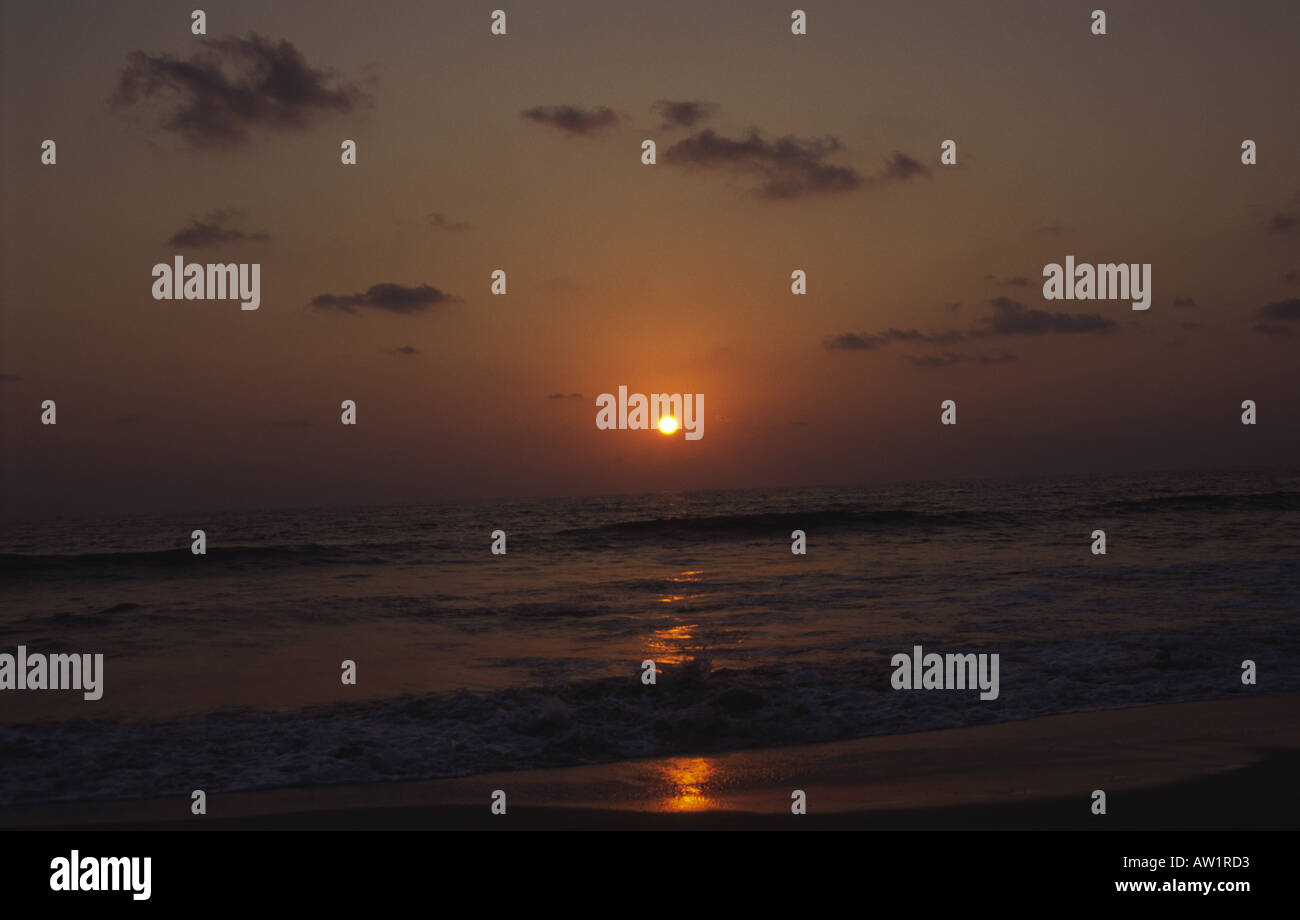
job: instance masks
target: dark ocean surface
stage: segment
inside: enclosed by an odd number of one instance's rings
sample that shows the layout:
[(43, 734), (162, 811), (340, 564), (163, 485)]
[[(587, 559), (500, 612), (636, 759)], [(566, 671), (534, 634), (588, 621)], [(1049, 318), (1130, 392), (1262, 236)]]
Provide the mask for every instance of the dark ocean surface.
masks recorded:
[[(725, 491), (503, 503), (172, 515), (0, 525), (0, 651), (103, 653), (104, 698), (88, 702), (76, 691), (0, 691), (0, 804), (439, 777), (899, 733), (1068, 712), (1300, 690), (1300, 470), (905, 484), (877, 488)], [(889, 657), (916, 645), (928, 651), (999, 653), (1000, 697), (982, 702), (974, 691), (895, 691)], [(1257, 662), (1259, 686), (1241, 686), (1241, 661)], [(791, 555), (791, 531), (807, 532), (807, 556)], [(344, 658), (357, 662), (357, 686), (339, 682)], [(207, 555), (189, 551), (193, 529), (207, 531)], [(490, 554), (491, 532), (507, 532), (507, 555)], [(639, 680), (645, 658), (660, 668), (656, 686)], [(1108, 555), (1090, 552), (1094, 529), (1106, 531)]]

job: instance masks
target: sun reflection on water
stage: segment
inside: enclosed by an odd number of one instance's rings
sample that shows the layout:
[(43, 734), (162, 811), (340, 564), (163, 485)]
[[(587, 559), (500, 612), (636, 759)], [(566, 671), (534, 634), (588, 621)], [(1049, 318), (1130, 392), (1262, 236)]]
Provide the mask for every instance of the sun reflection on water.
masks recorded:
[(680, 664), (693, 660), (700, 647), (694, 640), (695, 636), (693, 632), (699, 625), (695, 623), (679, 623), (674, 625), (655, 629), (646, 640), (647, 657), (659, 663), (668, 664)]
[(716, 781), (716, 767), (708, 758), (691, 758), (674, 758), (655, 764), (659, 774), (658, 779), (666, 793), (664, 803), (666, 809), (674, 811), (696, 811), (715, 807), (717, 803), (709, 794)]
[[(679, 585), (698, 584), (701, 580), (702, 570), (688, 570), (669, 576), (664, 579), (675, 587)], [(704, 596), (698, 593), (686, 594), (679, 594), (672, 591), (659, 596), (659, 603), (673, 603), (696, 598)]]

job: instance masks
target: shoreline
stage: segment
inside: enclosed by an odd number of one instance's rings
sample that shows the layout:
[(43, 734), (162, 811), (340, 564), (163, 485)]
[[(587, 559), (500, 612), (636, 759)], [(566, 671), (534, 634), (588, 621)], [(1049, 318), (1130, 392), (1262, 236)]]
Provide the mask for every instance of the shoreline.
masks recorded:
[[(1300, 765), (1300, 693), (1055, 715), (1019, 721), (782, 748), (750, 749), (711, 755), (659, 757), (603, 764), (483, 774), (461, 778), (347, 786), (289, 787), (229, 793), (208, 788), (208, 815), (192, 816), (189, 795), (99, 802), (60, 802), (0, 808), (0, 827), (11, 829), (227, 829), (665, 829), (708, 828), (1045, 829), (1300, 828), (1300, 802), (1291, 785)], [(790, 814), (791, 792), (799, 788), (807, 793), (807, 815)], [(1097, 788), (1107, 792), (1107, 815), (1091, 814), (1091, 794)], [(491, 795), (497, 789), (507, 792), (507, 814), (491, 814)]]

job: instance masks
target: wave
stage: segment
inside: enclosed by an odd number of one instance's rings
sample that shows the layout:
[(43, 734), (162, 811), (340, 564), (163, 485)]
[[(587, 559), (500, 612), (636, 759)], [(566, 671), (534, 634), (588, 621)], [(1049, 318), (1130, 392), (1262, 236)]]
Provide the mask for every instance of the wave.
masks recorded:
[[(996, 703), (982, 702), (966, 693), (906, 693), (891, 689), (892, 653), (912, 647), (911, 636), (864, 644), (845, 660), (713, 669), (707, 658), (660, 666), (662, 676), (656, 686), (643, 685), (634, 666), (619, 676), (549, 680), (545, 685), (478, 691), (464, 689), (378, 700), (316, 705), (290, 712), (232, 709), (159, 722), (84, 718), (41, 723), (0, 724), (0, 805), (71, 799), (122, 798), (188, 792), (194, 777), (219, 769), (226, 790), (432, 779), (516, 770), (825, 742), (1022, 719), (1067, 712), (1222, 698), (1233, 692), (1212, 649), (1242, 639), (1241, 623), (1223, 623), (1212, 631), (1138, 632), (1120, 642), (1107, 638), (1000, 644), (1005, 679)], [(1292, 628), (1258, 656), (1262, 668), (1277, 675), (1271, 693), (1300, 690), (1300, 674), (1288, 668), (1300, 638)], [(114, 770), (84, 771), (87, 759), (114, 763)], [(231, 757), (231, 751), (257, 751), (256, 757)], [(58, 757), (70, 749), (82, 757)], [(1260, 648), (1253, 632), (1247, 645)]]
[(622, 521), (592, 527), (561, 530), (558, 535), (566, 537), (590, 537), (607, 536), (633, 538), (711, 537), (729, 534), (741, 536), (767, 536), (773, 533), (788, 533), (794, 529), (845, 530), (918, 529), (926, 530), (944, 527), (967, 527), (1013, 522), (1018, 516), (1012, 513), (961, 510), (939, 511), (917, 511), (905, 509), (825, 509), (818, 510), (702, 516), (689, 516)]
[[(997, 506), (998, 496), (992, 496), (993, 508), (965, 508), (949, 504), (928, 507), (925, 497), (881, 506), (852, 503), (794, 510), (790, 504), (775, 510), (738, 511), (724, 506), (676, 515), (656, 516), (652, 509), (585, 526), (554, 529), (561, 523), (553, 518), (508, 524), (513, 548), (550, 547), (602, 550), (611, 544), (707, 541), (717, 539), (767, 539), (801, 529), (811, 532), (918, 533), (928, 536), (944, 529), (996, 529), (1020, 526), (1052, 515), (1070, 515), (1082, 510), (1125, 514), (1256, 513), (1300, 511), (1300, 491), (1278, 490), (1252, 493), (1186, 492), (1085, 503), (1072, 508), (1049, 507), (1024, 496), (1003, 496), (1010, 503)], [(211, 541), (205, 556), (193, 556), (188, 543), (165, 549), (130, 549), (76, 553), (0, 552), (0, 581), (18, 581), (30, 576), (109, 578), (140, 577), (162, 574), (204, 574), (215, 570), (339, 565), (368, 566), (461, 562), (475, 559), (485, 545), (476, 523), (453, 519), (441, 522), (424, 519), (408, 522), (386, 522), (367, 541), (343, 542), (338, 528), (316, 521), (305, 522), (304, 543), (222, 545)]]
[(163, 550), (132, 550), (75, 554), (38, 554), (0, 553), (0, 576), (27, 573), (52, 573), (89, 570), (111, 575), (114, 569), (129, 567), (133, 570), (148, 569), (169, 569), (202, 571), (202, 567), (217, 564), (240, 566), (295, 565), (331, 564), (345, 562), (355, 564), (381, 564), (393, 560), (374, 551), (384, 547), (375, 545), (337, 546), (314, 544), (266, 546), (231, 546), (209, 547), (205, 555), (195, 556), (187, 546)]
[(1172, 511), (1205, 512), (1260, 511), (1291, 511), (1300, 510), (1300, 491), (1273, 491), (1264, 493), (1193, 493), (1169, 495), (1150, 498), (1112, 501), (1105, 506), (1109, 510), (1136, 513)]

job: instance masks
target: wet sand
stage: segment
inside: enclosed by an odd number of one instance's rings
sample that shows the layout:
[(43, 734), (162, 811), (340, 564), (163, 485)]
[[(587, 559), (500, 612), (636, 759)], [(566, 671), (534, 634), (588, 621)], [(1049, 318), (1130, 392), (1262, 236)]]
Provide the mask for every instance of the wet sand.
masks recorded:
[[(0, 809), (0, 827), (128, 829), (594, 829), (599, 828), (1130, 829), (1293, 829), (1300, 826), (1300, 801), (1292, 785), (1300, 767), (1300, 695), (1280, 695), (1062, 715), (1023, 721), (813, 745), (482, 775), (450, 780), (223, 793), (208, 787), (208, 815), (191, 817), (189, 796), (96, 803), (60, 803)], [(807, 815), (791, 815), (791, 794), (796, 788), (807, 793)], [(495, 789), (506, 792), (507, 815), (493, 815), (489, 806)], [(1107, 815), (1092, 815), (1092, 791), (1107, 793)]]

